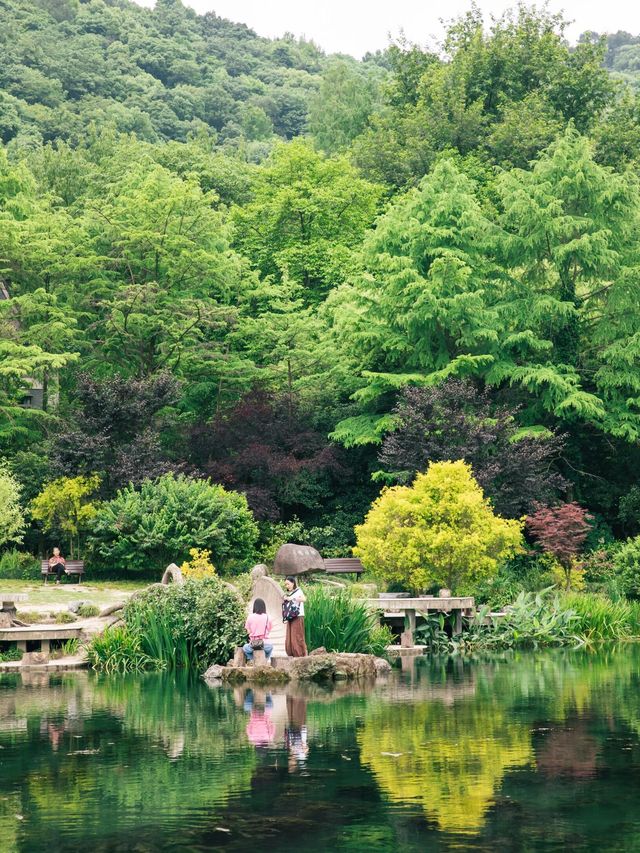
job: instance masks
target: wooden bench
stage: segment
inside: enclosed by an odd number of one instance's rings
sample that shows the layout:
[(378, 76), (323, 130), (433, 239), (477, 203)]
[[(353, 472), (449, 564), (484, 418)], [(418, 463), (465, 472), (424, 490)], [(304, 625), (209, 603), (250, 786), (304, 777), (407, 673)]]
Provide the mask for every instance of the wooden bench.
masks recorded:
[(356, 558), (334, 558), (332, 559), (324, 559), (324, 566), (327, 574), (343, 574), (352, 573), (359, 575), (364, 572), (364, 568), (360, 560)]
[[(78, 578), (78, 583), (81, 583), (82, 576), (84, 573), (84, 562), (80, 560), (76, 561), (71, 560), (67, 560), (64, 571), (68, 575), (76, 575)], [(56, 575), (55, 567), (50, 567), (48, 560), (41, 560), (41, 574), (43, 575), (45, 584), (47, 583), (48, 575)]]

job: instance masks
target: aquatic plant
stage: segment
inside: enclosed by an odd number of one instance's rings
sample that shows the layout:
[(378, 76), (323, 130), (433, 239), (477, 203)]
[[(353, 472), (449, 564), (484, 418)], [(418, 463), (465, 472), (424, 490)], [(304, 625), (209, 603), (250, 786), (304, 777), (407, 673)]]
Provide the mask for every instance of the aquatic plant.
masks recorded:
[(530, 647), (571, 644), (577, 644), (582, 640), (578, 635), (578, 615), (565, 604), (557, 594), (552, 594), (551, 588), (535, 593), (522, 591), (512, 604), (507, 607), (501, 616), (491, 615), (488, 606), (480, 608), (477, 612), (467, 623), (467, 631), (451, 640), (451, 647), (456, 653), (478, 649)]
[(367, 606), (365, 602), (352, 596), (348, 590), (344, 589), (334, 591), (318, 585), (306, 588), (307, 602), (305, 609), (305, 629), (307, 645), (310, 650), (323, 646), (329, 651), (365, 653), (381, 655), (392, 641), (392, 635), (388, 627), (378, 625), (378, 615)]
[(3, 651), (0, 650), (0, 662), (4, 662), (17, 661), (21, 659), (23, 654), (20, 650), (15, 647), (13, 647)]
[(142, 650), (140, 637), (135, 635), (124, 626), (109, 627), (101, 634), (94, 636), (86, 647), (88, 660), (92, 668), (110, 673), (119, 673), (138, 672), (147, 669), (162, 669), (163, 665), (161, 661), (154, 660)]
[(562, 600), (564, 605), (572, 609), (576, 615), (575, 626), (576, 632), (586, 641), (618, 640), (628, 637), (638, 630), (636, 608), (631, 603), (624, 600), (613, 601), (603, 595), (583, 593), (565, 595)]

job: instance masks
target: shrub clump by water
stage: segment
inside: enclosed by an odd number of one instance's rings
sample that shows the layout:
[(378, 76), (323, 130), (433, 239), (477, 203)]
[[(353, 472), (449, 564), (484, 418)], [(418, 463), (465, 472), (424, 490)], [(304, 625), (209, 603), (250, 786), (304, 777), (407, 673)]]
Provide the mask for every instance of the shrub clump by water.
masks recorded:
[(154, 586), (133, 597), (124, 608), (124, 619), (127, 629), (140, 640), (141, 649), (154, 660), (169, 668), (183, 667), (205, 669), (212, 664), (225, 664), (244, 638), (245, 606), (235, 591), (219, 578), (214, 576), (201, 579), (189, 579), (182, 585)]
[(502, 615), (491, 615), (488, 607), (482, 607), (467, 624), (467, 630), (461, 635), (448, 640), (443, 631), (432, 644), (442, 651), (442, 639), (447, 650), (462, 653), (481, 649), (516, 648), (567, 645), (589, 645), (600, 642), (622, 640), (639, 635), (640, 623), (640, 604), (622, 600), (615, 602), (599, 594), (579, 593), (567, 593), (560, 595), (548, 589), (535, 593), (521, 592), (512, 604), (507, 607)]
[(348, 590), (333, 591), (321, 586), (308, 586), (306, 591), (307, 601), (305, 608), (305, 629), (307, 646), (310, 650), (321, 647), (333, 652), (344, 652), (367, 653), (381, 656), (394, 639), (389, 629), (378, 624), (378, 614), (370, 609), (363, 601), (352, 596)]

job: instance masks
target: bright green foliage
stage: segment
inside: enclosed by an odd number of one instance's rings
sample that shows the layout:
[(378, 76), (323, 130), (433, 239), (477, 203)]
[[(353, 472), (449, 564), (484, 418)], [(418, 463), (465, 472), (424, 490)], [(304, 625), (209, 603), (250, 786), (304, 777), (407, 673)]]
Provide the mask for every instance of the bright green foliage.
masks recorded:
[[(439, 52), (426, 51), (402, 39), (363, 60), (323, 55), (313, 44), (290, 37), (269, 41), (212, 14), (199, 15), (178, 0), (163, 0), (150, 9), (122, 0), (3, 0), (0, 41), (0, 447), (30, 501), (48, 479), (99, 471), (90, 461), (113, 453), (118, 485), (127, 484), (131, 459), (153, 460), (137, 480), (169, 469), (210, 472), (223, 483), (236, 482), (227, 446), (215, 457), (209, 439), (253, 396), (267, 394), (275, 403), (287, 440), (287, 457), (275, 453), (253, 425), (241, 445), (246, 467), (282, 484), (267, 512), (284, 523), (297, 516), (307, 532), (340, 529), (340, 536), (319, 535), (323, 548), (344, 550), (372, 497), (375, 446), (392, 426), (397, 393), (407, 384), (438, 383), (445, 377), (468, 375), (497, 402), (516, 409), (517, 428), (566, 434), (566, 476), (580, 503), (605, 517), (619, 536), (638, 532), (618, 515), (618, 502), (640, 478), (638, 278), (638, 154), (637, 39), (623, 32), (603, 38), (591, 33), (569, 46), (562, 17), (520, 6), (485, 26), (477, 8), (446, 26)], [(152, 425), (132, 425), (125, 444), (82, 427), (83, 373), (109, 388), (119, 375), (151, 388), (160, 375), (171, 375), (174, 392)], [(316, 457), (320, 471), (331, 456), (333, 498), (322, 501), (313, 492), (319, 478), (299, 469), (313, 434), (330, 436), (344, 447), (323, 447)], [(24, 408), (25, 393), (42, 386), (43, 410)], [(23, 540), (26, 550), (40, 547), (36, 524)], [(262, 513), (259, 495), (247, 482), (248, 502)]]
[(360, 243), (366, 229), (373, 221), (381, 188), (361, 178), (346, 159), (325, 159), (307, 142), (301, 139), (275, 148), (268, 163), (255, 176), (252, 187), (252, 202), (233, 211), (236, 224), (236, 244), (263, 276), (270, 276), (277, 280), (285, 277), (302, 286), (305, 302), (317, 302), (332, 287), (341, 282), (354, 267), (352, 248)]
[(6, 461), (0, 461), (0, 547), (13, 543), (21, 543), (25, 527), (25, 520), (24, 511), (21, 505), (21, 489), (19, 483), (8, 468)]
[[(365, 383), (355, 396), (365, 406), (409, 383), (433, 383), (448, 376), (479, 372), (492, 362), (500, 324), (497, 307), (500, 272), (483, 248), (487, 246), (491, 225), (474, 196), (473, 184), (449, 160), (442, 160), (416, 190), (409, 192), (379, 220), (376, 229), (365, 242), (363, 253), (366, 272), (329, 297), (336, 336), (359, 367)], [(379, 441), (386, 422), (363, 420), (339, 425), (336, 437), (355, 445), (367, 440)]]
[(306, 644), (309, 650), (322, 647), (331, 652), (350, 652), (383, 655), (387, 646), (392, 643), (392, 634), (386, 626), (380, 627), (378, 614), (367, 607), (364, 602), (352, 596), (348, 590), (332, 590), (320, 585), (313, 585), (306, 588), (305, 625)]
[(68, 538), (70, 554), (72, 558), (81, 554), (81, 538), (89, 530), (96, 515), (98, 507), (96, 501), (92, 500), (100, 485), (100, 478), (96, 475), (61, 478), (46, 485), (40, 493), (32, 502), (30, 508), (32, 517), (41, 523), (46, 532), (57, 534), (61, 533)]
[(138, 376), (148, 376), (164, 369), (189, 377), (192, 382), (206, 381), (211, 390), (216, 387), (220, 375), (230, 369), (229, 359), (223, 354), (225, 334), (237, 323), (237, 305), (244, 286), (243, 262), (229, 249), (230, 231), (221, 214), (214, 209), (215, 194), (203, 192), (192, 178), (181, 179), (163, 168), (144, 162), (133, 166), (117, 178), (98, 207), (87, 210), (88, 226), (98, 256), (111, 256), (111, 274), (105, 278), (100, 332), (106, 343), (98, 357), (121, 366), (122, 370)]
[(623, 639), (631, 635), (636, 635), (637, 629), (635, 608), (634, 603), (623, 600), (613, 601), (602, 595), (583, 593), (571, 593), (563, 596), (562, 603), (576, 613), (577, 619), (575, 625), (576, 631), (585, 642), (593, 642)]
[(437, 583), (457, 592), (462, 585), (469, 585), (488, 578), (495, 574), (501, 562), (519, 551), (522, 545), (522, 522), (497, 517), (472, 475), (471, 468), (462, 461), (432, 463), (426, 473), (418, 475), (412, 487), (401, 486), (385, 489), (369, 511), (363, 525), (356, 528), (357, 545), (353, 552), (373, 574), (388, 582), (405, 585), (416, 593)]
[(0, 558), (0, 578), (7, 578), (33, 581), (39, 577), (40, 571), (40, 566), (35, 557), (31, 554), (19, 551), (15, 548), (3, 552)]
[(316, 86), (317, 75), (327, 60), (311, 42), (286, 37), (272, 42), (246, 28), (211, 13), (199, 16), (179, 2), (158, 2), (152, 10), (131, 2), (56, 0), (9, 0), (4, 5), (0, 47), (4, 60), (2, 74), (0, 140), (25, 149), (42, 140), (61, 138), (75, 141), (112, 126), (145, 140), (184, 139), (190, 134), (206, 132), (234, 146), (275, 133), (287, 138), (302, 132), (305, 123), (309, 96)]
[(485, 606), (479, 609), (469, 623), (465, 632), (450, 643), (454, 652), (472, 652), (479, 649), (492, 649), (538, 647), (558, 645), (576, 645), (580, 640), (577, 633), (580, 624), (578, 615), (567, 603), (557, 595), (551, 597), (548, 589), (538, 592), (521, 592), (510, 606), (506, 607), (504, 616), (489, 617), (489, 608)]
[(106, 571), (157, 574), (173, 562), (179, 564), (188, 558), (191, 548), (208, 549), (215, 567), (228, 569), (247, 562), (252, 557), (258, 531), (245, 497), (208, 481), (167, 474), (154, 481), (145, 480), (139, 488), (130, 486), (118, 492), (116, 497), (101, 506), (93, 522), (90, 549), (94, 560)]
[(396, 46), (391, 56), (393, 77), (388, 89), (387, 105), (373, 116), (367, 129), (353, 143), (355, 159), (368, 176), (399, 186), (416, 183), (430, 168), (440, 152), (454, 149), (464, 155), (473, 152), (502, 164), (524, 166), (571, 120), (580, 131), (585, 133), (613, 99), (614, 86), (603, 65), (604, 43), (584, 41), (572, 49), (563, 36), (565, 25), (561, 17), (521, 5), (486, 26), (478, 6), (450, 24), (445, 36), (446, 61), (407, 44)]
[(15, 647), (14, 648), (10, 648), (5, 651), (0, 652), (0, 662), (12, 661), (16, 661), (21, 660), (22, 656), (22, 651)]
[(639, 316), (633, 306), (640, 300), (636, 272), (639, 259), (635, 237), (640, 200), (636, 182), (628, 175), (616, 175), (595, 163), (589, 142), (571, 129), (542, 155), (531, 171), (513, 170), (502, 174), (497, 185), (502, 212), (488, 216), (483, 210), (472, 183), (451, 161), (442, 160), (422, 183), (388, 211), (364, 246), (365, 273), (330, 298), (336, 335), (359, 369), (363, 386), (353, 398), (379, 412), (377, 419), (340, 423), (334, 435), (349, 444), (380, 440), (380, 399), (406, 384), (432, 384), (452, 375), (477, 374), (490, 385), (519, 387), (530, 398), (530, 419), (552, 415), (561, 420), (587, 422), (610, 434), (630, 439), (640, 436)]
[(214, 663), (225, 664), (243, 639), (244, 604), (237, 594), (219, 579), (214, 576), (203, 579), (189, 579), (182, 585), (171, 585), (164, 587), (152, 587), (131, 599), (125, 607), (124, 616), (128, 630), (139, 640), (141, 649), (162, 666), (170, 668), (187, 667), (202, 671)]
[[(640, 205), (637, 183), (626, 175), (615, 175), (594, 162), (589, 142), (570, 130), (543, 155), (530, 172), (515, 171), (504, 175), (499, 184), (504, 210), (502, 224), (508, 235), (502, 244), (513, 290), (509, 291), (508, 319), (530, 317), (553, 347), (548, 363), (517, 366), (515, 354), (496, 362), (487, 374), (488, 382), (517, 382), (537, 395), (543, 406), (562, 418), (586, 420), (615, 435), (633, 438), (640, 434), (639, 406), (634, 402), (640, 389), (640, 377), (636, 365), (639, 353), (637, 339), (640, 328), (634, 306), (638, 298), (636, 267), (638, 263), (636, 235)], [(531, 342), (521, 341), (520, 348), (531, 349)]]
[(613, 555), (613, 562), (617, 583), (622, 593), (632, 598), (640, 598), (640, 537), (635, 537), (627, 540)]
[(366, 128), (368, 120), (380, 98), (379, 89), (379, 82), (373, 74), (373, 68), (359, 68), (357, 64), (341, 58), (331, 63), (322, 76), (322, 82), (318, 91), (310, 100), (309, 129), (321, 149), (329, 154), (342, 151)]
[(638, 610), (636, 602), (614, 601), (598, 594), (570, 593), (562, 596), (552, 595), (548, 589), (540, 592), (521, 592), (513, 602), (505, 608), (505, 616), (488, 618), (488, 607), (480, 608), (463, 635), (450, 643), (454, 652), (471, 652), (479, 649), (533, 647), (586, 644), (625, 639), (638, 636)]

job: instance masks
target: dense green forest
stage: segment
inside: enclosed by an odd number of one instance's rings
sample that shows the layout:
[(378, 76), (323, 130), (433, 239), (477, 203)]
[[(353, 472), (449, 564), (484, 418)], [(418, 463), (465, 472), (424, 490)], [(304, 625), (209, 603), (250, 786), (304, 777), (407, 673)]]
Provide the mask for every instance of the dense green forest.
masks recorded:
[[(273, 42), (211, 13), (200, 17), (176, 0), (158, 0), (153, 11), (123, 0), (0, 0), (0, 278), (0, 453), (27, 506), (50, 481), (98, 474), (100, 499), (109, 500), (129, 484), (169, 474), (204, 477), (245, 494), (266, 543), (276, 534), (313, 543), (326, 553), (348, 554), (354, 530), (383, 484), (409, 482), (429, 461), (465, 457), (498, 510), (512, 519), (533, 510), (537, 501), (576, 500), (595, 516), (593, 542), (640, 532), (640, 36), (587, 34), (570, 46), (562, 19), (524, 6), (488, 25), (476, 7), (446, 27), (433, 51), (402, 41), (362, 60), (324, 54), (315, 44), (286, 36)], [(34, 520), (24, 543), (35, 550), (43, 541)]]

